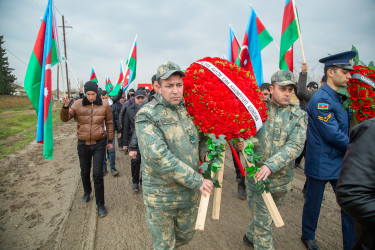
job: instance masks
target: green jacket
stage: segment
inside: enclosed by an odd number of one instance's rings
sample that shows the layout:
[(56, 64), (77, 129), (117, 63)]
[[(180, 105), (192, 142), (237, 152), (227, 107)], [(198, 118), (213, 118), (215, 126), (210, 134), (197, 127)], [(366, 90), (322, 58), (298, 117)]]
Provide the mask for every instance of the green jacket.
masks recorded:
[[(135, 125), (138, 138), (138, 144), (142, 159), (142, 174), (143, 196), (145, 205), (161, 209), (169, 209), (189, 207), (194, 206), (198, 203), (199, 195), (199, 188), (203, 182), (203, 178), (199, 173), (199, 137), (198, 132), (194, 124), (185, 107), (183, 102), (179, 105), (173, 105), (167, 102), (160, 94), (155, 94), (154, 99), (139, 110), (135, 118)], [(204, 154), (205, 142), (201, 139), (202, 158)]]
[[(261, 162), (269, 167), (272, 173), (268, 178), (270, 181), (270, 191), (272, 192), (285, 191), (291, 188), (291, 182), (293, 178), (293, 173), (294, 161), (301, 153), (303, 149), (306, 136), (307, 122), (307, 114), (298, 106), (291, 103), (287, 105), (279, 105), (271, 100), (266, 100), (266, 105), (269, 112), (268, 119), (257, 133), (256, 137), (258, 140), (254, 147), (254, 151), (259, 153), (262, 155)], [(250, 187), (255, 189), (254, 178), (249, 178)]]

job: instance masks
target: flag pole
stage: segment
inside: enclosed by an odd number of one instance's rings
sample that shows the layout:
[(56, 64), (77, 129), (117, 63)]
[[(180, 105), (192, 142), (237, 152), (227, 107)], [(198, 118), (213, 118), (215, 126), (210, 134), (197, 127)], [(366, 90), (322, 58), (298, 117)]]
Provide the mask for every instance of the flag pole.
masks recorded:
[[(276, 48), (278, 52), (280, 52), (280, 48), (279, 47), (274, 40), (272, 40), (274, 45), (275, 45)], [(249, 3), (250, 8), (254, 9), (250, 2)]]
[(306, 63), (304, 51), (303, 47), (302, 38), (300, 30), (300, 27), (297, 14), (296, 10), (295, 1), (296, 0), (292, 0), (293, 5), (293, 9), (295, 17), (297, 27), (299, 38), (301, 49), (303, 59), (303, 63)]

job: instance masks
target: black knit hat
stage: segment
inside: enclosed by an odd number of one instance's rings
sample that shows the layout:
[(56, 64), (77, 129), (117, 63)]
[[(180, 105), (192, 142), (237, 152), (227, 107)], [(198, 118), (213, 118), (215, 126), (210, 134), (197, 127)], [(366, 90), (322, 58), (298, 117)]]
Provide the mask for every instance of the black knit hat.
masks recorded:
[(95, 82), (89, 81), (85, 83), (84, 88), (84, 92), (86, 93), (88, 91), (94, 91), (96, 94), (98, 91), (98, 84)]

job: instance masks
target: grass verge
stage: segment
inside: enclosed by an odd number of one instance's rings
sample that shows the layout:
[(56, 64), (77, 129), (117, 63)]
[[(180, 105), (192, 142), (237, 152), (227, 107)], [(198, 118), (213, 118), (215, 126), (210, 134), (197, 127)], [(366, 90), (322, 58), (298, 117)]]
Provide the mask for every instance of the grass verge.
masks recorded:
[[(26, 106), (10, 108), (4, 108), (0, 109), (0, 159), (19, 150), (23, 148), (31, 142), (35, 140), (37, 127), (36, 128), (37, 120), (37, 116), (31, 105)], [(56, 108), (58, 109), (53, 109), (52, 116), (53, 127), (56, 128), (57, 125), (61, 123), (60, 116), (60, 109)]]

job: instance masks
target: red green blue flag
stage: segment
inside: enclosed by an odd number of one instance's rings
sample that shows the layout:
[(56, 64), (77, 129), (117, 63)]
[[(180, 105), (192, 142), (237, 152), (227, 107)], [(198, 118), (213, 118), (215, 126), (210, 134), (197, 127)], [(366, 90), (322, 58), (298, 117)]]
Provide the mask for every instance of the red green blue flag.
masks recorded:
[(119, 90), (121, 89), (122, 84), (124, 80), (124, 76), (123, 69), (122, 60), (120, 63), (120, 73), (119, 78), (115, 87), (113, 88), (112, 84), (111, 83), (112, 89), (111, 87), (111, 92), (109, 92), (109, 96), (112, 96), (113, 97), (117, 95)]
[(36, 141), (39, 143), (43, 143), (43, 157), (47, 159), (52, 159), (53, 155), (53, 139), (52, 116), (52, 105), (51, 101), (52, 93), (52, 76), (51, 67), (56, 64), (59, 60), (56, 43), (57, 41), (52, 0), (49, 0), (38, 34), (29, 62), (24, 82), (24, 87), (27, 94), (36, 111), (38, 117), (37, 124), (37, 130)]
[(98, 82), (94, 69), (94, 67), (92, 67), (91, 76), (90, 77), (90, 81), (98, 83)]
[(136, 43), (137, 35), (136, 37), (133, 46), (128, 59), (126, 63), (126, 68), (124, 81), (122, 85), (124, 91), (128, 88), (131, 82), (134, 81), (134, 80), (136, 76), (136, 72), (137, 54), (137, 41)]
[[(253, 8), (251, 8), (250, 16), (248, 22), (245, 34), (243, 41), (236, 64), (248, 71), (254, 76), (259, 86), (263, 83), (263, 74), (261, 54), (261, 50), (259, 36), (257, 21), (257, 16)], [(264, 33), (264, 29), (260, 31)]]
[(110, 77), (106, 77), (105, 82), (105, 88), (108, 93), (110, 93), (112, 91), (113, 87), (113, 86), (109, 78)]
[(240, 48), (239, 43), (236, 37), (234, 32), (231, 27), (230, 25), (229, 28), (229, 38), (228, 55), (228, 61), (230, 62), (234, 62), (237, 60)]
[(280, 55), (279, 66), (280, 70), (289, 70), (293, 73), (293, 46), (294, 42), (298, 39), (298, 34), (296, 18), (293, 0), (286, 0), (284, 11), (282, 27), (281, 35), (280, 50)]

